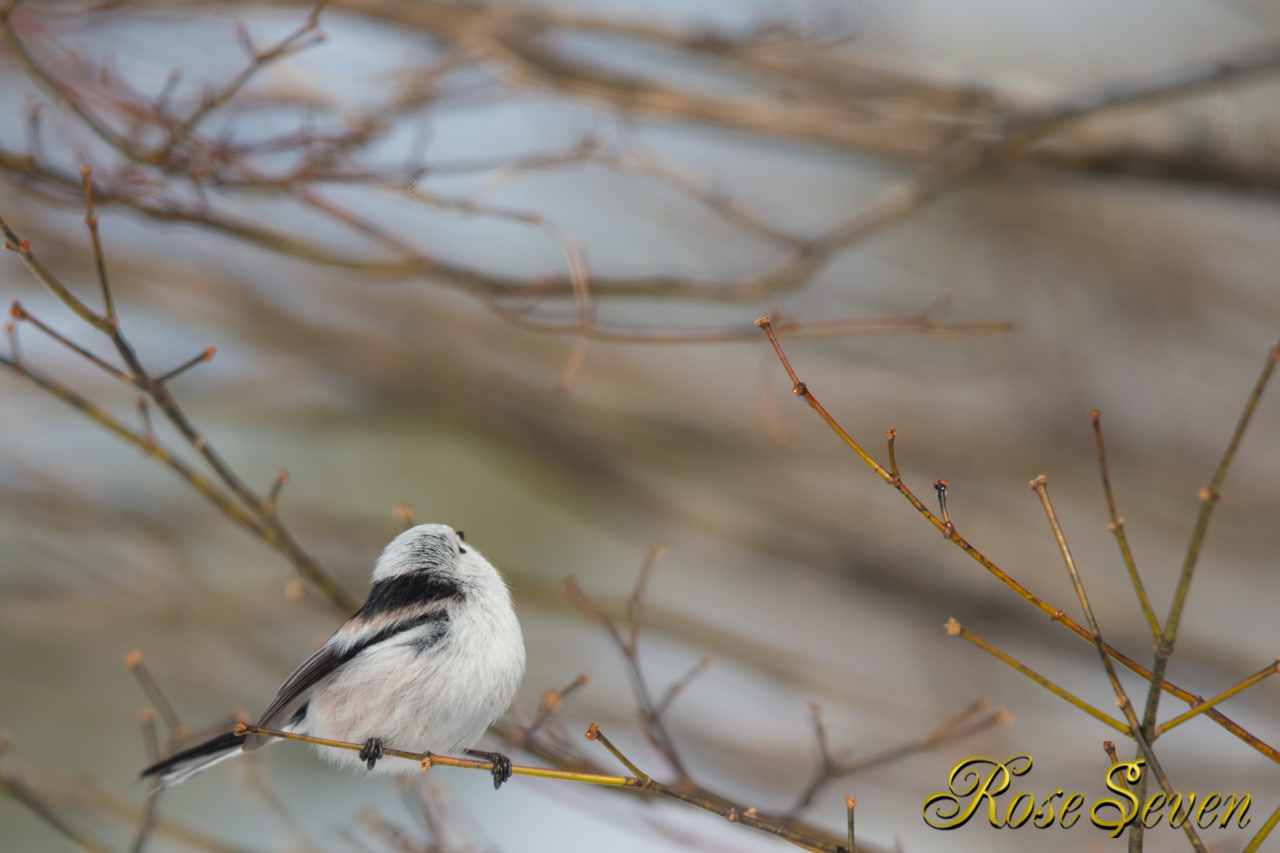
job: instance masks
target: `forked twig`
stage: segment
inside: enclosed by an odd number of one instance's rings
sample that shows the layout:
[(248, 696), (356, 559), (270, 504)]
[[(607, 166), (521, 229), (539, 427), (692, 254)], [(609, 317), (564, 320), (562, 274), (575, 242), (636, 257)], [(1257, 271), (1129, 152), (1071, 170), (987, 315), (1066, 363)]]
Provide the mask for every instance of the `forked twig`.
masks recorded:
[(573, 576), (565, 579), (564, 588), (569, 598), (580, 611), (605, 629), (624, 658), (646, 736), (682, 780), (689, 779), (689, 774), (665, 725), (663, 714), (680, 691), (707, 667), (700, 663), (670, 686), (662, 698), (656, 702), (639, 662), (638, 642), (642, 611), (648, 580), (654, 564), (663, 552), (662, 544), (654, 543), (650, 548), (643, 563), (634, 588), (627, 600), (626, 615), (629, 624), (626, 639), (612, 619), (586, 597)]
[(827, 744), (827, 733), (822, 723), (818, 706), (811, 706), (819, 757), (819, 767), (813, 778), (785, 815), (791, 821), (810, 806), (820, 790), (831, 781), (904, 759), (910, 756), (969, 738), (998, 724), (1005, 724), (1012, 721), (1007, 709), (999, 708), (989, 712), (986, 698), (979, 697), (975, 702), (925, 735), (903, 744), (855, 761), (841, 760), (830, 753)]
[(1140, 577), (1126, 535), (1123, 518), (1118, 514), (1109, 476), (1107, 461), (1100, 422), (1100, 411), (1095, 409), (1089, 412), (1096, 438), (1101, 475), (1110, 515), (1108, 530), (1114, 533), (1127, 570), (1145, 616), (1151, 627), (1154, 637), (1158, 640), (1161, 632), (1158, 620), (1155, 615)]

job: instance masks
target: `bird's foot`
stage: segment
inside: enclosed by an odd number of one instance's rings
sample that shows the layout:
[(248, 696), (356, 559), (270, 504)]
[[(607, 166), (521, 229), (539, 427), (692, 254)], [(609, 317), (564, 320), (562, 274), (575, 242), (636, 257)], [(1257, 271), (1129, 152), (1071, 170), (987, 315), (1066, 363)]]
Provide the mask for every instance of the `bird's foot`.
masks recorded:
[(492, 773), (495, 790), (499, 789), (501, 785), (511, 777), (512, 773), (511, 759), (500, 753), (466, 749), (466, 754), (492, 762)]
[(383, 742), (381, 738), (370, 738), (364, 742), (363, 746), (359, 752), (359, 758), (366, 762), (368, 770), (372, 771), (376, 765), (377, 761), (383, 757)]

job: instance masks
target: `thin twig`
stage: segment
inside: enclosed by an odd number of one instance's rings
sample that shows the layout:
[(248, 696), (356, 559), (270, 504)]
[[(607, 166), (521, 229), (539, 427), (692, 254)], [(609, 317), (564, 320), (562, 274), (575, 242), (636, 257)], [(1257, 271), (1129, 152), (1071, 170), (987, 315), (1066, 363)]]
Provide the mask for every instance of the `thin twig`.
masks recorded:
[(92, 167), (86, 164), (81, 171), (84, 187), (84, 195), (86, 214), (84, 221), (90, 232), (92, 246), (104, 304), (105, 318), (113, 323), (116, 317), (113, 299), (108, 279), (104, 253), (98, 229), (98, 219), (93, 208), (92, 175)]
[(53, 329), (25, 310), (16, 299), (11, 306), (11, 316), (16, 320), (29, 323), (52, 339), (63, 345), (94, 365), (105, 371), (110, 375), (129, 385), (136, 387), (137, 383), (129, 376), (90, 351), (70, 340)]
[(124, 657), (124, 666), (132, 672), (151, 704), (164, 720), (170, 731), (170, 737), (173, 738), (173, 733), (181, 729), (182, 725), (176, 713), (145, 665), (143, 653), (137, 648)]
[(577, 690), (590, 684), (590, 676), (585, 672), (580, 674), (566, 686), (558, 690), (553, 689), (545, 691), (542, 696), (534, 718), (528, 726), (523, 727), (524, 738), (529, 739), (548, 721), (561, 706), (566, 698)]
[(1110, 514), (1109, 530), (1114, 533), (1127, 570), (1145, 616), (1151, 627), (1154, 637), (1158, 640), (1160, 636), (1160, 627), (1138, 572), (1126, 535), (1124, 521), (1118, 514), (1110, 482), (1107, 461), (1100, 422), (1100, 411), (1095, 409), (1089, 412), (1096, 438), (1101, 475)]
[(1275, 673), (1280, 672), (1280, 660), (1274, 663), (1226, 690), (1209, 700), (1199, 702), (1190, 710), (1158, 726), (1155, 731), (1156, 737), (1198, 715), (1207, 711), (1214, 706), (1239, 693)]
[(847, 849), (850, 851), (856, 851), (855, 834), (855, 818), (856, 798), (847, 795), (846, 799), (848, 836), (847, 837)]
[(962, 637), (985, 651), (1096, 719), (1124, 734), (1129, 734), (1128, 726), (1055, 684), (1046, 678), (1002, 651), (973, 634), (952, 617), (944, 626), (949, 635)]
[(896, 429), (890, 429), (884, 434), (887, 442), (890, 466), (891, 482), (900, 479), (900, 475), (897, 467), (895, 449), (895, 444), (897, 433)]
[(210, 361), (216, 353), (216, 348), (211, 346), (201, 353), (168, 372), (154, 379), (156, 384), (162, 384), (171, 380), (184, 373), (196, 365)]
[(707, 670), (712, 664), (712, 657), (704, 655), (683, 675), (671, 684), (656, 703), (653, 712), (655, 717), (660, 717), (667, 709), (675, 698), (699, 676)]

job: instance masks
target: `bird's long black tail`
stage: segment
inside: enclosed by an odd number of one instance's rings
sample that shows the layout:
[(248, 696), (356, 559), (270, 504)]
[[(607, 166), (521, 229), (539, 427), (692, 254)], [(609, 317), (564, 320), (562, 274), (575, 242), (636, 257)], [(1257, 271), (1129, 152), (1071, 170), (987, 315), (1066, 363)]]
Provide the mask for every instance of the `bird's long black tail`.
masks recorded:
[(237, 735), (233, 732), (227, 732), (205, 742), (166, 758), (143, 770), (141, 774), (142, 778), (157, 777), (162, 788), (184, 781), (199, 772), (216, 763), (239, 754), (245, 739), (245, 735)]

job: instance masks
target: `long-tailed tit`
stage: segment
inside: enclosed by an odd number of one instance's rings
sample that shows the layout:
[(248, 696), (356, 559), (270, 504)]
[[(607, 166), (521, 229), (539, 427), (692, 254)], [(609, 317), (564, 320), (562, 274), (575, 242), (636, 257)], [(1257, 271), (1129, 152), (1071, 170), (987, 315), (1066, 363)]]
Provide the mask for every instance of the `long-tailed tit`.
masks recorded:
[[(497, 753), (481, 753), (470, 749), (509, 706), (525, 669), (525, 649), (508, 590), (498, 571), (458, 533), (445, 525), (423, 524), (403, 532), (386, 547), (375, 565), (370, 590), (362, 608), (284, 682), (256, 726), (365, 745), (358, 758), (347, 750), (321, 749), (328, 760), (385, 772), (408, 772), (414, 765), (387, 762), (378, 766), (384, 746), (415, 752), (453, 753), (461, 750), (492, 760), (495, 789), (510, 776), (510, 761)], [(162, 760), (143, 771), (143, 777), (158, 777), (162, 786), (175, 784), (220, 761), (259, 748), (273, 738), (229, 732)]]

